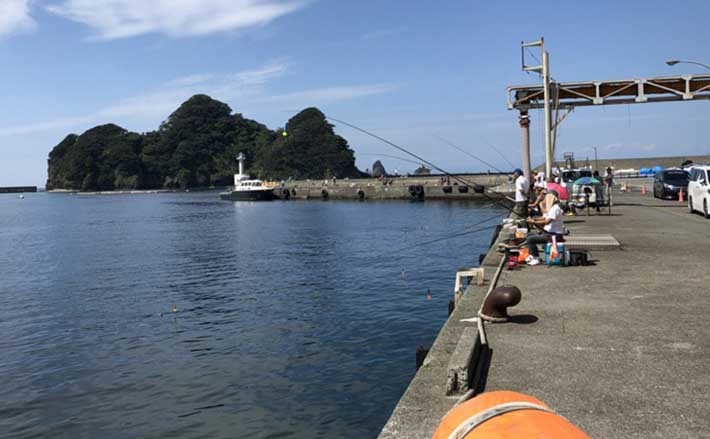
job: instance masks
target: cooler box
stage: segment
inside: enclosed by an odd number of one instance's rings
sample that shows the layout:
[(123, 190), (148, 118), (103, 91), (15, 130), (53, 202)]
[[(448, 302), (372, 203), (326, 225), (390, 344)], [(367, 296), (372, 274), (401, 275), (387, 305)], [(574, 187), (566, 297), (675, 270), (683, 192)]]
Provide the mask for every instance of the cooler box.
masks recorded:
[(556, 265), (565, 266), (565, 243), (557, 243), (557, 253), (551, 254), (552, 247), (552, 243), (547, 243), (545, 249), (545, 260), (548, 265)]

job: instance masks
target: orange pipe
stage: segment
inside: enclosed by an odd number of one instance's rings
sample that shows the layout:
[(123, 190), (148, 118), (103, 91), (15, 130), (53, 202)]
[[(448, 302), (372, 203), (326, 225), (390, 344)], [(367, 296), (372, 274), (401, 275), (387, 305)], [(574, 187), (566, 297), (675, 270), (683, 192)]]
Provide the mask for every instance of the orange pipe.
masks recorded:
[[(452, 409), (442, 420), (434, 434), (432, 439), (569, 439), (592, 439), (588, 435), (561, 416), (553, 412), (544, 403), (533, 397), (516, 392), (506, 391), (493, 391), (484, 393)], [(501, 413), (486, 419), (486, 414), (494, 414), (497, 409)], [(513, 410), (505, 411), (507, 407), (518, 407)], [(482, 419), (477, 425), (471, 425)]]

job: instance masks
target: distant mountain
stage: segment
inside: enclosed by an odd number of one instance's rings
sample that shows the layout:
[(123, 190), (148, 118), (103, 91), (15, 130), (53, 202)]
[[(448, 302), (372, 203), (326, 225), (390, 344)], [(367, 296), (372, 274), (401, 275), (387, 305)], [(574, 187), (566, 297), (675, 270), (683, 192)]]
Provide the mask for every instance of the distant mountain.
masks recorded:
[(47, 189), (102, 190), (172, 188), (223, 186), (231, 184), (237, 165), (235, 158), (240, 152), (245, 154), (250, 174), (264, 179), (356, 177), (365, 175), (354, 166), (355, 158), (345, 139), (335, 134), (322, 112), (315, 108), (305, 109), (289, 120), (284, 130), (272, 131), (264, 125), (232, 112), (228, 105), (204, 95), (195, 95), (185, 102), (155, 131), (142, 134), (130, 132), (114, 124), (97, 126), (80, 135), (70, 134), (49, 153)]

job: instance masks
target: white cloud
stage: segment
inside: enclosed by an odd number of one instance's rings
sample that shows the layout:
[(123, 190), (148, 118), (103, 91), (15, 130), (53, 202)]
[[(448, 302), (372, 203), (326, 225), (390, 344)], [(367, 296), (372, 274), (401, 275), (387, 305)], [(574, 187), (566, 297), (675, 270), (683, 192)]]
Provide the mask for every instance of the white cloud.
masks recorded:
[(91, 115), (83, 115), (85, 116), (65, 117), (55, 119), (50, 121), (31, 123), (13, 126), (7, 126), (0, 129), (0, 136), (7, 136), (20, 135), (67, 128), (90, 123), (96, 119)]
[(187, 86), (194, 85), (206, 82), (210, 80), (214, 76), (210, 74), (193, 74), (190, 75), (174, 79), (168, 82), (166, 85), (171, 86)]
[(109, 120), (115, 118), (142, 119), (155, 120), (164, 118), (191, 96), (195, 94), (206, 94), (223, 101), (245, 101), (252, 97), (262, 94), (266, 83), (287, 73), (287, 65), (285, 61), (279, 60), (267, 64), (261, 67), (226, 75), (198, 74), (186, 76), (169, 81), (159, 90), (149, 93), (128, 98), (105, 108), (96, 113), (97, 118)]
[(0, 0), (0, 38), (14, 33), (32, 30), (35, 26), (35, 22), (31, 17), (29, 13), (30, 0)]
[(88, 114), (64, 117), (42, 122), (35, 122), (13, 126), (0, 127), (0, 136), (5, 136), (50, 131), (85, 129), (92, 125), (112, 122), (133, 130), (138, 129), (130, 127), (138, 125), (147, 129), (154, 128), (182, 103), (194, 94), (207, 94), (218, 100), (229, 103), (237, 103), (241, 107), (232, 109), (241, 112), (243, 108), (268, 107), (270, 112), (279, 111), (283, 104), (290, 104), (301, 108), (384, 93), (394, 90), (394, 86), (385, 84), (357, 85), (342, 87), (327, 87), (269, 96), (267, 87), (270, 82), (287, 74), (288, 68), (286, 61), (278, 60), (255, 69), (220, 75), (212, 74), (195, 74), (174, 79), (153, 91), (121, 100)]
[(262, 103), (277, 103), (281, 105), (294, 105), (307, 106), (322, 105), (334, 102), (380, 94), (391, 92), (396, 89), (396, 86), (389, 84), (364, 84), (366, 85), (343, 86), (327, 87), (300, 91), (291, 93), (267, 96), (253, 100), (253, 102)]
[(107, 40), (131, 37), (151, 33), (159, 33), (174, 37), (204, 35), (213, 33), (239, 30), (267, 24), (277, 18), (303, 8), (307, 2), (302, 0), (63, 0), (47, 7), (50, 12), (74, 21), (86, 24), (97, 32), (98, 38)]

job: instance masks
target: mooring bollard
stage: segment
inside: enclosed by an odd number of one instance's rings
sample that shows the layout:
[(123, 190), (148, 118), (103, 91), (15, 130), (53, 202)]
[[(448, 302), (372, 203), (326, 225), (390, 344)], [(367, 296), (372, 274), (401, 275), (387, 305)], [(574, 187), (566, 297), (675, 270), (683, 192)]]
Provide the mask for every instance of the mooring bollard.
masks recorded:
[(486, 321), (495, 323), (502, 322), (507, 322), (509, 318), (507, 311), (508, 307), (513, 307), (521, 301), (521, 292), (516, 286), (505, 286), (499, 287), (492, 290), (490, 295), (486, 298), (479, 313), (479, 317)]

